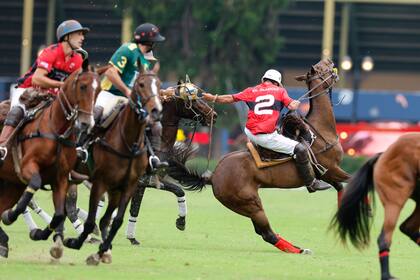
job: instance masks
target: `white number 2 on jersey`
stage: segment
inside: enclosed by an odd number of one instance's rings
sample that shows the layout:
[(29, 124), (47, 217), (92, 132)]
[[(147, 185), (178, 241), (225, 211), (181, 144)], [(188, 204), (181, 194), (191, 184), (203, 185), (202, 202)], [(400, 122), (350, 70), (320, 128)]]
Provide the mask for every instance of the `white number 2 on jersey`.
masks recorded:
[(265, 95), (263, 96), (258, 96), (255, 101), (257, 103), (254, 108), (254, 113), (257, 115), (270, 115), (274, 112), (273, 111), (272, 109), (266, 109), (274, 105), (275, 99), (273, 95)]

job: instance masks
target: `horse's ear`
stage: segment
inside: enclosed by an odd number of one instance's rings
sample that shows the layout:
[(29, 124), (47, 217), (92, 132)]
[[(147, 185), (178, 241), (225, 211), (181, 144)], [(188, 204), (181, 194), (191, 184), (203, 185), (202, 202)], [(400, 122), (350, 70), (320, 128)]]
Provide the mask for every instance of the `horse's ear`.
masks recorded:
[(158, 62), (160, 61), (156, 62), (152, 70), (155, 74), (159, 74), (158, 73), (160, 69), (160, 62)]
[(186, 76), (186, 83), (191, 83), (190, 80), (189, 76), (188, 75), (187, 73)]
[(185, 82), (181, 79), (179, 79), (177, 85), (183, 84)]
[(300, 81), (306, 81), (307, 79), (307, 75), (298, 75), (300, 76), (295, 76), (295, 80)]
[(137, 66), (140, 74), (144, 74), (145, 72), (145, 70), (141, 62), (140, 58), (138, 58), (137, 61)]
[(83, 60), (82, 67), (82, 71), (85, 72), (89, 71), (89, 61), (90, 60), (87, 59)]

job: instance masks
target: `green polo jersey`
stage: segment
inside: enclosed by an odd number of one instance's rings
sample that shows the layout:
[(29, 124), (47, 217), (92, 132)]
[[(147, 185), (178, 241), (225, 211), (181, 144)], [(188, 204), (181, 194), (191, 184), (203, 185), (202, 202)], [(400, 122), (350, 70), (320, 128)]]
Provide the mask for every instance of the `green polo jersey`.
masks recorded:
[[(132, 88), (137, 77), (139, 72), (138, 71), (137, 62), (139, 58), (145, 70), (149, 70), (152, 64), (147, 60), (146, 60), (138, 47), (135, 43), (125, 43), (114, 53), (109, 62), (111, 64), (118, 70), (121, 78), (127, 87)], [(105, 77), (102, 81), (101, 84), (102, 89), (110, 92), (116, 95), (121, 96), (126, 96), (112, 84), (110, 80)]]

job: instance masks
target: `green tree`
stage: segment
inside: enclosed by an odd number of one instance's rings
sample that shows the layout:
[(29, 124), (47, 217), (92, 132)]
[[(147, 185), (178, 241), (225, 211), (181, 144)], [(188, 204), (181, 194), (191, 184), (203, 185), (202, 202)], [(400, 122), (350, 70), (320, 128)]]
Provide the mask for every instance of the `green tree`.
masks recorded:
[(167, 40), (156, 52), (162, 63), (163, 79), (170, 73), (175, 73), (180, 76), (187, 72), (194, 81), (201, 81), (204, 88), (214, 90), (241, 89), (255, 83), (266, 69), (275, 65), (277, 56), (282, 43), (278, 28), (279, 22), (279, 13), (286, 4), (288, 0), (215, 0), (211, 1), (175, 0), (145, 1), (127, 0), (121, 3), (123, 9), (132, 7), (136, 24), (143, 22), (152, 22), (159, 26)]

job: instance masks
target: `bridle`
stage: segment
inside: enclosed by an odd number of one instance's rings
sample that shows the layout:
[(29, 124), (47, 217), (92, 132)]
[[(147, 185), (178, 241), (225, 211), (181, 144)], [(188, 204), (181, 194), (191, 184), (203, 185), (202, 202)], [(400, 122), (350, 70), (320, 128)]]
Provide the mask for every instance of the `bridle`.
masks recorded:
[[(129, 105), (137, 115), (139, 119), (140, 120), (144, 119), (147, 115), (147, 111), (144, 108), (152, 99), (153, 98), (158, 96), (158, 94), (152, 94), (146, 98), (142, 98), (137, 90), (139, 87), (138, 83), (141, 77), (151, 76), (157, 78), (157, 75), (154, 73), (142, 73), (144, 74), (139, 74), (139, 75), (136, 80), (133, 88), (134, 90), (132, 96), (135, 95), (135, 97), (129, 98), (128, 99), (128, 103)], [(135, 98), (135, 100), (132, 99)]]
[[(334, 67), (333, 69), (321, 73), (315, 69), (316, 73), (312, 76), (309, 72), (305, 75), (307, 76), (306, 80), (305, 80), (308, 87), (309, 88), (310, 83), (315, 80), (317, 79), (321, 79), (323, 81), (317, 85), (313, 88), (309, 90), (304, 94), (300, 97), (299, 96), (298, 100), (308, 100), (313, 99), (319, 96), (329, 93), (334, 85), (338, 79), (338, 75)], [(327, 87), (322, 91), (314, 95), (310, 95), (313, 91), (325, 84), (327, 84)]]
[[(76, 120), (80, 112), (81, 113), (88, 115), (88, 116), (94, 114), (91, 112), (87, 111), (80, 108), (78, 104), (72, 105), (68, 99), (68, 98), (61, 87), (60, 89), (57, 98), (61, 108), (67, 121), (72, 121)], [(94, 72), (86, 71), (79, 71), (72, 83), (72, 88), (74, 93), (75, 92), (77, 87), (76, 87), (79, 80), (79, 77), (84, 73), (92, 73), (96, 74)]]

